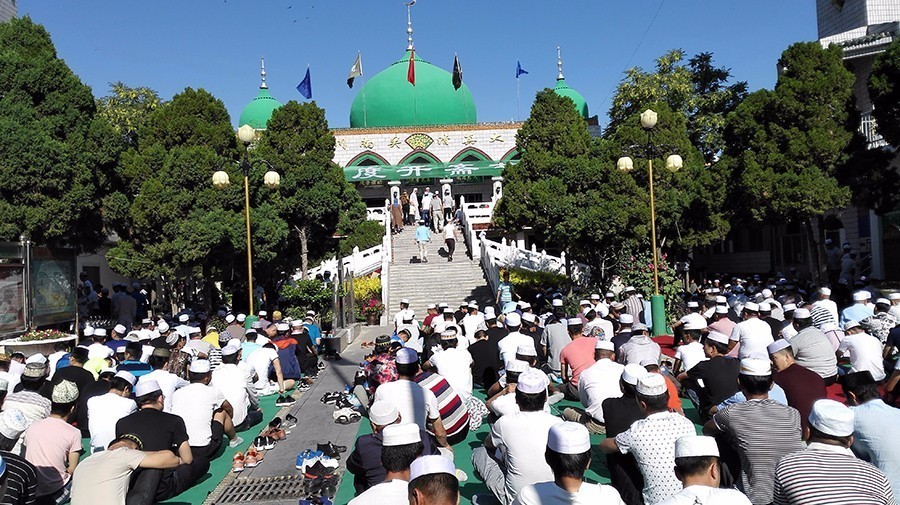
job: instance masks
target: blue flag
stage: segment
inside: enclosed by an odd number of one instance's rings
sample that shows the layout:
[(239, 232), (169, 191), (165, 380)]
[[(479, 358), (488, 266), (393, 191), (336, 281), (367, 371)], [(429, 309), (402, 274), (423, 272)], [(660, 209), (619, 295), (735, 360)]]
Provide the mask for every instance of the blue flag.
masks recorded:
[(298, 84), (297, 89), (299, 93), (307, 99), (312, 99), (312, 90), (311, 83), (310, 70), (308, 66), (305, 76), (302, 81)]
[(517, 80), (522, 74), (528, 74), (528, 71), (527, 71), (521, 67), (521, 65), (519, 61), (517, 61), (516, 76)]

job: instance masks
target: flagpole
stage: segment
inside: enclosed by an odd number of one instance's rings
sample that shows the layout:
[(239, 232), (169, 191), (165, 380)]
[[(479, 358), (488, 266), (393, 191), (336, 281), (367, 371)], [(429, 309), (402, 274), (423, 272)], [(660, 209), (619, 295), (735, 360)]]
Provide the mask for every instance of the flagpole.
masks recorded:
[(516, 78), (516, 104), (517, 110), (516, 119), (517, 123), (520, 119), (520, 109), (519, 105), (520, 101), (519, 99), (520, 93), (520, 80), (518, 76)]
[(364, 127), (367, 127), (367, 106), (365, 90), (365, 77), (364, 73), (362, 69), (361, 58), (361, 53), (358, 49), (358, 59), (360, 62), (360, 76), (362, 79), (362, 91), (363, 99), (364, 121)]

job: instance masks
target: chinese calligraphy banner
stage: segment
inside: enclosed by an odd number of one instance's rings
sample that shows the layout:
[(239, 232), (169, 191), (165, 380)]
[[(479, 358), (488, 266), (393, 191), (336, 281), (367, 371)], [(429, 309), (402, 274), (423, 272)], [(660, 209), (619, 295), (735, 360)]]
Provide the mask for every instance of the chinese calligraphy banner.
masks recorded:
[(373, 165), (344, 167), (345, 179), (349, 182), (376, 181), (394, 181), (406, 179), (419, 179), (423, 178), (448, 179), (467, 177), (492, 177), (501, 175), (505, 166), (518, 163), (517, 159), (509, 161), (471, 161), (451, 163), (418, 164), (412, 165)]

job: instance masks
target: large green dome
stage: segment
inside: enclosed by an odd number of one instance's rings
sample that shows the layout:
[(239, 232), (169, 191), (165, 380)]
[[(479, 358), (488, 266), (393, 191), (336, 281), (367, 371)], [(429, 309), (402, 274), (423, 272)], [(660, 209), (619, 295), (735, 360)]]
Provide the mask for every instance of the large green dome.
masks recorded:
[(283, 105), (273, 98), (266, 87), (261, 87), (258, 94), (243, 110), (240, 116), (238, 127), (245, 125), (249, 125), (257, 130), (265, 130), (268, 122), (274, 111)]
[(563, 78), (558, 78), (557, 83), (554, 89), (555, 93), (561, 96), (570, 98), (574, 102), (576, 110), (587, 120), (589, 117), (589, 112), (587, 103), (583, 96), (575, 90), (569, 87)]
[(415, 87), (406, 80), (411, 51), (407, 51), (403, 58), (368, 80), (353, 101), (350, 113), (350, 128), (461, 124), (476, 124), (476, 111), (471, 92), (464, 82), (458, 90), (454, 89), (450, 73), (415, 56)]

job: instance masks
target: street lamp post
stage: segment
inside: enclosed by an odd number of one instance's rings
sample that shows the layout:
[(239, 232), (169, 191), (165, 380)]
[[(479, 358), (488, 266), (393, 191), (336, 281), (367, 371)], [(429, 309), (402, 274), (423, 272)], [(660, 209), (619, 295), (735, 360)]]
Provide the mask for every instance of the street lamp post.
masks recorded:
[[(664, 149), (670, 150), (670, 146), (656, 145), (652, 143), (652, 132), (658, 121), (657, 113), (649, 109), (640, 114), (641, 127), (647, 132), (647, 143), (643, 146), (630, 146), (629, 150), (637, 150), (642, 148), (648, 162), (648, 170), (651, 218), (651, 231), (654, 287), (654, 293), (651, 297), (652, 325), (654, 337), (664, 333), (667, 325), (666, 321), (664, 297), (659, 292), (657, 239), (655, 219), (655, 203), (653, 165), (653, 157)], [(683, 167), (683, 161), (680, 155), (672, 154), (666, 158), (666, 168), (673, 172), (677, 171)], [(634, 167), (633, 160), (627, 156), (622, 156), (617, 162), (617, 169), (626, 172), (631, 171)]]
[[(246, 232), (248, 291), (248, 315), (254, 314), (254, 305), (252, 261), (249, 189), (249, 174), (252, 167), (262, 164), (269, 168), (264, 177), (264, 184), (268, 187), (273, 188), (280, 185), (280, 176), (273, 168), (269, 162), (258, 158), (251, 161), (249, 157), (250, 144), (256, 139), (256, 132), (250, 125), (243, 125), (238, 129), (237, 136), (244, 145), (245, 149), (241, 160), (238, 164), (242, 172), (244, 180), (244, 193)], [(213, 186), (221, 189), (230, 185), (229, 175), (223, 170), (217, 170), (213, 175), (212, 180)]]

